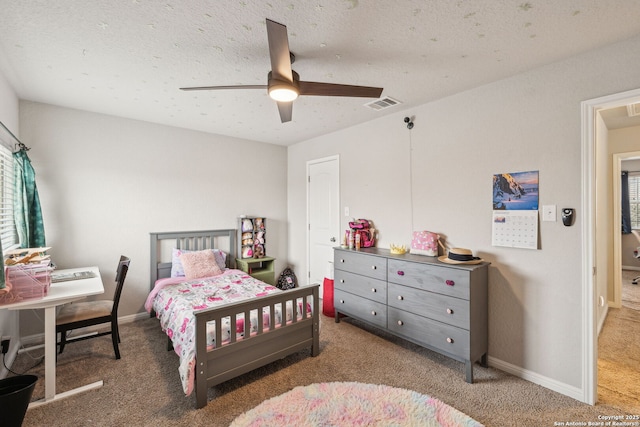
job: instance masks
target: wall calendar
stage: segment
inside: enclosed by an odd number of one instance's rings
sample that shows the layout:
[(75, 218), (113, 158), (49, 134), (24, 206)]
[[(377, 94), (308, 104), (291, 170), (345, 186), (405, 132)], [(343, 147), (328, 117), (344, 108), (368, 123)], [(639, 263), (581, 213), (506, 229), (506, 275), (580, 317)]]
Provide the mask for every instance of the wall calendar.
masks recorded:
[(538, 249), (538, 171), (497, 174), (493, 176), (493, 207), (492, 230), (492, 245), (519, 248)]
[(517, 248), (537, 249), (538, 245), (538, 211), (493, 211), (492, 246), (501, 246)]

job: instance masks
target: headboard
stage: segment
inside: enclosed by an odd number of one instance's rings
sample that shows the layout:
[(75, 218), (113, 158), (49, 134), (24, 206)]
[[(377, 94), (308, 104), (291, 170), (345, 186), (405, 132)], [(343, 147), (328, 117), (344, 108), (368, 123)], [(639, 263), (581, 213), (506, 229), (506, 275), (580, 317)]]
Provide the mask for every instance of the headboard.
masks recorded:
[(153, 289), (156, 281), (161, 278), (170, 277), (171, 271), (171, 253), (173, 248), (188, 250), (200, 250), (218, 248), (227, 252), (227, 268), (235, 268), (236, 246), (236, 229), (222, 229), (220, 230), (208, 230), (177, 232), (154, 232), (150, 233), (150, 289)]

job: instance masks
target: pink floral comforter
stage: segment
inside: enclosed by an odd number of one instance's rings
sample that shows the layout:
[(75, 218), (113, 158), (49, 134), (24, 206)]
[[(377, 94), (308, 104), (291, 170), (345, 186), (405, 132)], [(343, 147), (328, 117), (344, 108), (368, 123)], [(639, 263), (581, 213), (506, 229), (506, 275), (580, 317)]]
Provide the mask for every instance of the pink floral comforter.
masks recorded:
[[(239, 270), (231, 269), (218, 276), (187, 281), (184, 277), (159, 279), (146, 301), (145, 306), (148, 312), (155, 311), (162, 328), (172, 340), (174, 349), (180, 358), (179, 372), (185, 394), (190, 396), (194, 386), (195, 344), (195, 321), (194, 310), (200, 310), (278, 292), (281, 290), (258, 280)], [(207, 345), (210, 349), (215, 346), (215, 322), (209, 322), (207, 326)], [(226, 318), (222, 326), (222, 344), (230, 340), (230, 319)], [(251, 311), (250, 328), (251, 333), (257, 332), (258, 318), (257, 310)], [(237, 315), (237, 337), (242, 337), (244, 332), (242, 315)], [(269, 326), (269, 311), (265, 309), (262, 318), (265, 331)], [(280, 324), (282, 320), (281, 310), (276, 310), (276, 324)], [(291, 320), (292, 312), (289, 303), (287, 306), (286, 321)]]

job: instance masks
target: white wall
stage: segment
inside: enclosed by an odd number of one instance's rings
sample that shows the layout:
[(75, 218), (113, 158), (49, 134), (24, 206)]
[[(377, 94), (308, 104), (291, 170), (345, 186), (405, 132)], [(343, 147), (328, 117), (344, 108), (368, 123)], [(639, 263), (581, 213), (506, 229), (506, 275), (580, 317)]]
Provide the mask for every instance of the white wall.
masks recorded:
[(15, 136), (19, 137), (19, 131), (18, 127), (19, 121), (19, 101), (17, 95), (1, 73), (0, 74), (0, 120)]
[[(120, 255), (125, 254), (132, 259), (118, 315), (125, 316), (144, 311), (143, 304), (149, 290), (149, 232), (235, 228), (240, 214), (259, 215), (268, 217), (267, 253), (277, 258), (277, 272), (287, 264), (286, 149), (280, 146), (224, 137), (193, 131), (31, 102), (20, 102), (21, 140), (31, 148), (29, 154), (37, 174), (37, 181), (43, 212), (47, 243), (51, 248), (52, 259), (62, 268), (95, 264), (100, 267), (107, 294), (113, 294), (116, 265)], [(24, 336), (36, 333), (31, 326), (41, 327), (40, 322), (22, 322), (21, 330)]]
[[(15, 135), (19, 138), (19, 103), (17, 95), (9, 85), (4, 76), (0, 72), (0, 121)], [(0, 309), (0, 336), (8, 336), (17, 338), (19, 333), (18, 324), (18, 312)], [(14, 353), (13, 347), (18, 345), (18, 339), (12, 339), (10, 345), (11, 347), (9, 355)], [(5, 372), (4, 365), (0, 369), (0, 378), (4, 376)], [(10, 360), (6, 363), (10, 366)]]
[[(380, 231), (379, 247), (388, 247), (390, 243), (408, 243), (412, 230), (426, 229), (446, 236), (446, 245), (470, 248), (491, 263), (489, 278), (489, 353), (492, 364), (511, 367), (526, 377), (571, 396), (582, 397), (582, 246), (581, 125), (580, 102), (640, 87), (640, 75), (635, 71), (640, 60), (640, 37), (627, 41), (556, 63), (358, 126), (291, 146), (288, 151), (289, 189), (290, 258), (300, 271), (306, 271), (305, 224), (305, 162), (311, 159), (339, 154), (341, 158), (341, 207), (349, 206), (353, 216), (372, 219)], [(538, 170), (540, 179), (540, 205), (575, 208), (577, 215), (574, 227), (564, 227), (561, 222), (540, 222), (540, 250), (528, 250), (491, 246), (491, 223), (492, 175), (496, 173)], [(413, 146), (413, 204), (409, 195), (408, 150), (410, 138)], [(415, 116), (413, 130), (408, 131), (403, 121), (403, 116)]]

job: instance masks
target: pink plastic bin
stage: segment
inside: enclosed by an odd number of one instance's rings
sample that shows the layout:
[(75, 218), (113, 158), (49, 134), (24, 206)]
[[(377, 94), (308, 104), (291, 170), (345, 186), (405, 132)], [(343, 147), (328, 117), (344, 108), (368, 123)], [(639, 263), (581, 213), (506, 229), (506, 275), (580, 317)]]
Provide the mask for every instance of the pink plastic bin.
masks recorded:
[(10, 292), (0, 295), (0, 304), (8, 304), (21, 301), (28, 300), (40, 299), (47, 295), (51, 282), (51, 274), (52, 268), (48, 264), (36, 264), (18, 265), (5, 267), (5, 278), (6, 282), (11, 288)]

